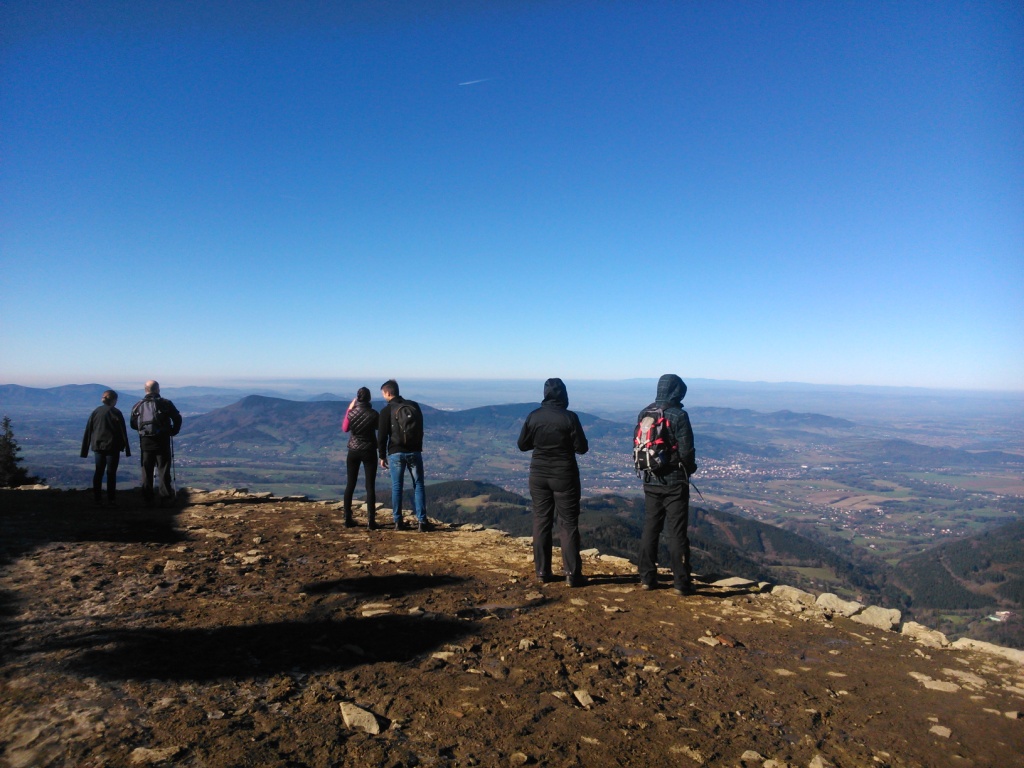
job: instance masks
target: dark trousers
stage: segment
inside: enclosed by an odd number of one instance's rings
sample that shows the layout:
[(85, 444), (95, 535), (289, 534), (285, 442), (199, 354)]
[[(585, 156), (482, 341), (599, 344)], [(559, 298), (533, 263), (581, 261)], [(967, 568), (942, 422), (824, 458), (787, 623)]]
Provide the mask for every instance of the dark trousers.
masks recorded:
[(142, 450), (142, 485), (143, 497), (147, 503), (152, 502), (154, 497), (154, 470), (157, 477), (160, 500), (170, 500), (174, 498), (174, 492), (171, 475), (171, 455), (169, 451), (158, 451)]
[(645, 520), (639, 555), (639, 574), (642, 582), (653, 585), (657, 578), (657, 559), (659, 538), (663, 528), (667, 527), (670, 562), (676, 588), (690, 587), (690, 546), (687, 529), (688, 525), (689, 485), (684, 484), (664, 485), (644, 484), (645, 502)]
[(533, 546), (535, 570), (538, 576), (546, 576), (552, 572), (552, 533), (554, 517), (558, 514), (561, 550), (565, 575), (571, 577), (582, 577), (582, 565), (580, 553), (580, 537), (578, 525), (580, 510), (581, 487), (579, 477), (551, 478), (530, 476), (529, 483), (534, 512), (533, 527)]
[(374, 449), (363, 451), (349, 451), (346, 461), (346, 486), (344, 494), (344, 510), (347, 516), (351, 513), (353, 496), (357, 484), (359, 465), (363, 466), (366, 489), (366, 500), (368, 515), (372, 518), (375, 511), (375, 481), (377, 470), (377, 455)]
[(120, 452), (112, 452), (94, 451), (95, 467), (93, 479), (93, 491), (95, 500), (98, 504), (102, 499), (102, 482), (104, 474), (106, 474), (107, 484), (107, 497), (110, 502), (115, 501), (116, 487), (116, 476), (119, 464)]

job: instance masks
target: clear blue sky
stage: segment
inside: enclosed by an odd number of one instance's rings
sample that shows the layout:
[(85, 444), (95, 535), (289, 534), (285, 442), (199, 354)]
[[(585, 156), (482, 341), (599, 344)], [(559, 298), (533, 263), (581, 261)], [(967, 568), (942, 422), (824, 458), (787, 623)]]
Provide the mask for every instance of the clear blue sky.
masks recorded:
[(0, 382), (41, 385), (159, 378), (165, 387), (243, 377), (632, 378), (676, 371), (685, 377), (1024, 390), (1024, 7), (1018, 2), (425, 2), (390, 2), (297, 3), (7, 2), (0, 9)]

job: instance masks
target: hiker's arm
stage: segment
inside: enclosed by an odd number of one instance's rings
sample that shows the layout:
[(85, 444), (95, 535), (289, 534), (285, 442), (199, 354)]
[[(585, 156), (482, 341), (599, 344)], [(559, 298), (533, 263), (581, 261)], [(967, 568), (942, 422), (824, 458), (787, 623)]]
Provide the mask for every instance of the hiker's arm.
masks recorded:
[(573, 412), (572, 416), (573, 424), (573, 445), (575, 454), (586, 454), (590, 448), (582, 426), (577, 415)]
[(387, 453), (388, 441), (390, 433), (390, 405), (386, 405), (380, 412), (378, 427), (378, 434), (377, 439), (380, 464), (383, 468), (387, 466)]
[(170, 415), (171, 427), (171, 435), (176, 436), (180, 431), (183, 420), (181, 415), (177, 408), (171, 404), (171, 411)]
[(92, 426), (92, 418), (90, 417), (87, 423), (83, 438), (80, 456), (87, 459), (90, 445)]
[(534, 447), (532, 431), (529, 427), (529, 418), (528, 416), (522, 427), (517, 443), (518, 447), (520, 451), (528, 451), (533, 449)]
[(677, 443), (680, 464), (685, 470), (688, 476), (697, 471), (693, 433), (688, 414), (683, 410), (673, 426)]
[(130, 445), (128, 437), (127, 428), (124, 420), (123, 415), (119, 415), (118, 420), (121, 432), (121, 436), (124, 443), (126, 457), (130, 457), (131, 455)]

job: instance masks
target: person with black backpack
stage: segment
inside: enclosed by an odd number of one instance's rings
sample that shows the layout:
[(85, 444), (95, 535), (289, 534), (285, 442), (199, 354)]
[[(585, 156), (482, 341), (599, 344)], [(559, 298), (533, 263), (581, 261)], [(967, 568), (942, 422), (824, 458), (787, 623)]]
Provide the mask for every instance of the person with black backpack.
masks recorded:
[(175, 497), (172, 476), (173, 448), (172, 438), (179, 433), (182, 423), (181, 414), (171, 401), (161, 397), (158, 381), (150, 380), (145, 383), (145, 398), (133, 406), (130, 419), (131, 428), (138, 431), (140, 439), (143, 496), (147, 506), (152, 506), (154, 499), (154, 470), (158, 476), (159, 505), (172, 504)]
[(552, 531), (556, 514), (559, 522), (561, 551), (566, 584), (572, 588), (585, 585), (580, 550), (579, 518), (581, 506), (581, 484), (576, 455), (588, 453), (589, 445), (577, 413), (568, 410), (568, 397), (565, 385), (558, 377), (545, 381), (541, 407), (531, 412), (525, 419), (517, 444), (521, 451), (533, 451), (530, 465), (529, 486), (533, 508), (533, 547), (535, 575), (538, 584), (555, 580), (552, 570)]
[(426, 515), (426, 505), (422, 451), (424, 429), (422, 412), (418, 403), (399, 396), (399, 384), (391, 378), (381, 386), (381, 394), (387, 403), (380, 413), (377, 442), (381, 468), (389, 469), (392, 485), (392, 504), (395, 530), (402, 530), (403, 526), (401, 508), (404, 485), (404, 474), (408, 470), (413, 480), (413, 505), (419, 532), (431, 531), (431, 525)]
[(640, 546), (638, 568), (642, 589), (657, 588), (657, 557), (660, 534), (667, 523), (669, 537), (669, 547), (674, 592), (680, 595), (691, 594), (693, 590), (690, 569), (690, 547), (688, 532), (690, 478), (697, 468), (692, 427), (682, 404), (687, 388), (682, 379), (674, 374), (665, 374), (658, 380), (656, 400), (639, 413), (634, 434), (634, 465), (643, 482), (645, 505), (645, 520)]

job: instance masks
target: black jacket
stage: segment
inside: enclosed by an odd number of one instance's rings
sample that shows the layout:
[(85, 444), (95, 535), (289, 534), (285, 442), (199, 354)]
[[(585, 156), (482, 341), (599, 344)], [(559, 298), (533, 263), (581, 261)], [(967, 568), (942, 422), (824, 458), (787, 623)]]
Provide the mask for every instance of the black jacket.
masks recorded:
[[(653, 485), (667, 485), (688, 484), (689, 478), (697, 469), (693, 434), (688, 415), (682, 407), (682, 400), (685, 396), (687, 388), (682, 379), (674, 374), (665, 374), (659, 379), (656, 400), (649, 407), (658, 407), (662, 408), (668, 421), (673, 438), (673, 442), (678, 448), (678, 460), (674, 461), (669, 472), (660, 476), (651, 476), (645, 483)], [(643, 411), (637, 416), (639, 421)]]
[(579, 472), (575, 454), (585, 454), (590, 448), (578, 416), (567, 408), (568, 402), (566, 389), (561, 379), (553, 378), (546, 381), (544, 387), (544, 398), (540, 407), (529, 414), (524, 422), (518, 441), (520, 451), (533, 451), (530, 468), (531, 476), (557, 478), (578, 476)]
[(343, 426), (343, 430), (350, 433), (349, 441), (347, 446), (350, 451), (376, 451), (377, 444), (376, 431), (378, 427), (380, 415), (369, 403), (357, 402), (355, 406), (347, 411)]
[(171, 401), (154, 394), (150, 394), (134, 405), (131, 412), (130, 425), (133, 430), (139, 430), (138, 418), (140, 405), (146, 400), (156, 400), (158, 404), (158, 411), (164, 424), (165, 430), (160, 434), (153, 436), (140, 436), (140, 450), (145, 451), (169, 451), (171, 447), (171, 438), (179, 433), (182, 423), (181, 414)]
[(131, 456), (125, 421), (120, 410), (111, 405), (101, 405), (93, 411), (87, 422), (81, 448), (81, 457), (86, 458), (90, 449), (98, 453), (119, 453), (123, 450), (127, 456)]
[(399, 453), (422, 452), (423, 429), (421, 429), (417, 440), (408, 444), (404, 444), (391, 440), (391, 409), (402, 403), (412, 404), (419, 413), (420, 423), (423, 426), (422, 412), (418, 404), (414, 401), (408, 400), (396, 395), (380, 412), (377, 440), (379, 456), (383, 461), (389, 454)]

